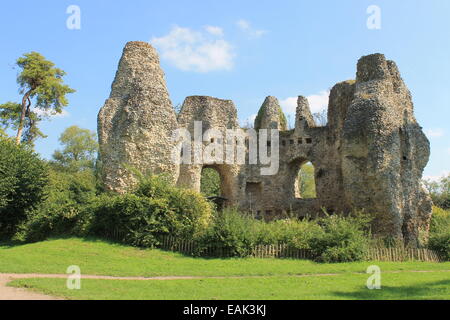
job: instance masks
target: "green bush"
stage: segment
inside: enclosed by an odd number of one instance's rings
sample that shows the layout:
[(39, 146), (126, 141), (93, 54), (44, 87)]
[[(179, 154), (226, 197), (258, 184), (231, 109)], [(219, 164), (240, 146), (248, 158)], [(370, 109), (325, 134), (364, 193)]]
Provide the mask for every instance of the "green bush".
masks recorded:
[(317, 238), (311, 239), (310, 244), (311, 249), (316, 261), (329, 263), (338, 262), (347, 262), (363, 260), (366, 256), (369, 244), (368, 230), (366, 228), (369, 222), (365, 217), (352, 217), (331, 216), (321, 219), (317, 222), (321, 225), (322, 231)]
[(98, 198), (94, 204), (85, 210), (92, 214), (89, 232), (94, 235), (108, 238), (132, 245), (143, 247), (150, 247), (158, 245), (162, 236), (169, 235), (182, 239), (191, 239), (206, 229), (212, 212), (211, 204), (201, 195), (193, 191), (179, 189), (172, 186), (161, 176), (152, 176), (141, 180), (139, 185), (133, 194), (117, 195), (104, 195)]
[(181, 237), (185, 239), (191, 239), (204, 230), (208, 225), (212, 217), (213, 207), (211, 203), (206, 200), (204, 196), (197, 192), (190, 190), (177, 188), (171, 185), (164, 175), (155, 175), (142, 178), (137, 189), (134, 193), (138, 196), (154, 199), (165, 199), (171, 211), (175, 212), (178, 224), (176, 229), (172, 228), (172, 236)]
[(48, 198), (35, 209), (29, 212), (27, 221), (20, 226), (19, 231), (15, 236), (15, 240), (30, 242), (41, 241), (53, 236), (70, 235), (83, 235), (84, 231), (82, 225), (87, 213), (85, 207), (94, 201), (97, 192), (96, 185), (96, 179), (93, 170), (86, 170), (79, 172), (71, 173), (54, 170), (50, 170), (49, 183), (45, 189)]
[(450, 260), (450, 210), (444, 210), (435, 206), (433, 209), (433, 214), (431, 222), (430, 230), (429, 245), (428, 243), (429, 248), (436, 251), (446, 260)]
[(450, 231), (449, 231), (445, 233), (434, 234), (430, 236), (429, 245), (430, 248), (438, 252), (442, 258), (448, 261), (450, 260)]
[(278, 220), (270, 222), (262, 222), (259, 226), (257, 243), (262, 245), (283, 244), (288, 244), (290, 247), (298, 249), (311, 249), (311, 242), (321, 234), (322, 230), (316, 221), (311, 221), (305, 220), (301, 221), (296, 219), (288, 219), (286, 220)]
[(0, 139), (0, 238), (9, 238), (16, 232), (18, 225), (24, 221), (27, 217), (27, 212), (37, 207), (45, 198), (45, 193), (44, 189), (48, 182), (48, 168), (45, 162), (40, 159), (35, 153), (25, 147), (15, 145), (12, 141), (5, 139)]
[(213, 255), (221, 255), (243, 257), (250, 255), (253, 247), (257, 242), (257, 232), (260, 222), (247, 215), (245, 215), (234, 209), (227, 209), (221, 212), (216, 212), (210, 225), (206, 232), (196, 239), (198, 244), (197, 251), (197, 255), (204, 255), (208, 252), (212, 252)]
[(93, 219), (90, 231), (95, 235), (116, 240), (117, 241), (135, 246), (144, 247), (151, 247), (158, 244), (158, 240), (159, 236), (167, 234), (177, 229), (177, 220), (174, 211), (170, 210), (166, 199), (153, 199), (145, 197), (141, 197), (131, 194), (117, 196), (104, 196), (99, 198), (96, 203), (91, 208), (93, 215)]
[(316, 261), (327, 262), (342, 262), (363, 260), (366, 256), (369, 242), (368, 230), (369, 219), (363, 216), (357, 217), (346, 217), (332, 216), (313, 221), (292, 219), (280, 220), (269, 222), (260, 221), (233, 209), (226, 209), (222, 212), (217, 212), (206, 232), (196, 239), (198, 246), (197, 255), (203, 255), (213, 253), (216, 248), (216, 255), (243, 257), (249, 256), (256, 245), (267, 245), (286, 244), (293, 248), (300, 249), (310, 249)]
[(430, 234), (444, 233), (450, 231), (450, 210), (445, 210), (438, 207), (433, 207), (433, 213), (430, 226)]
[(201, 181), (201, 193), (208, 197), (220, 196), (221, 194), (221, 179), (219, 173), (214, 169), (210, 168), (206, 168), (202, 170)]

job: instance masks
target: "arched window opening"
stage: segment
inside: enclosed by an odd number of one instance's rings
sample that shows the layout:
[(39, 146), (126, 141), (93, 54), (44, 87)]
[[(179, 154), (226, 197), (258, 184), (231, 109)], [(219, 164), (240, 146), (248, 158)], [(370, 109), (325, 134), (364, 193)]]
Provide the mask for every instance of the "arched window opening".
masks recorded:
[(312, 199), (317, 198), (316, 190), (315, 171), (314, 165), (310, 162), (307, 162), (301, 165), (298, 176), (295, 182), (296, 183), (295, 188), (295, 194), (296, 198), (307, 199)]
[(219, 174), (217, 170), (212, 168), (205, 168), (202, 170), (201, 181), (201, 193), (202, 193), (207, 197), (212, 197), (221, 196), (221, 179)]

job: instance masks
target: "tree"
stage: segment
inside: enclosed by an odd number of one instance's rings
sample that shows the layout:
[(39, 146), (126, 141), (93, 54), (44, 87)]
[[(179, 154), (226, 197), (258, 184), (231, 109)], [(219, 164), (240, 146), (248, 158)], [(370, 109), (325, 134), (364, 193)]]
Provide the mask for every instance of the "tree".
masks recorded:
[(435, 205), (444, 209), (450, 209), (450, 175), (442, 177), (437, 181), (425, 180), (424, 183), (430, 194)]
[(66, 74), (62, 69), (56, 68), (54, 63), (45, 59), (42, 55), (36, 52), (30, 52), (16, 60), (16, 65), (22, 70), (16, 79), (19, 86), (19, 92), (23, 97), (19, 108), (18, 104), (8, 103), (0, 106), (4, 110), (10, 110), (10, 116), (18, 112), (18, 117), (11, 118), (17, 130), (16, 143), (19, 144), (22, 142), (23, 131), (26, 126), (29, 133), (36, 134), (37, 131), (33, 131), (33, 127), (35, 126), (35, 122), (41, 120), (31, 108), (33, 99), (35, 99), (35, 109), (39, 109), (45, 113), (56, 114), (61, 113), (63, 108), (69, 104), (66, 95), (75, 91), (63, 83), (63, 76)]
[[(6, 136), (6, 130), (11, 129), (17, 131), (19, 127), (20, 118), (22, 109), (21, 105), (13, 102), (8, 102), (0, 106), (0, 125), (4, 128), (0, 128), (0, 135)], [(23, 135), (22, 142), (32, 147), (33, 147), (34, 141), (38, 138), (46, 138), (47, 136), (42, 133), (36, 124), (43, 118), (33, 111), (29, 111), (25, 119), (25, 122), (23, 126)]]
[(0, 238), (9, 238), (14, 234), (19, 224), (26, 220), (28, 212), (33, 209), (43, 201), (45, 197), (45, 187), (48, 182), (48, 172), (46, 163), (39, 158), (36, 154), (22, 146), (18, 146), (12, 141), (8, 139), (0, 139)]
[(56, 164), (71, 171), (80, 171), (87, 168), (93, 168), (94, 166), (98, 148), (96, 133), (87, 129), (83, 129), (77, 126), (71, 126), (62, 133), (59, 140), (63, 147), (63, 151), (57, 150), (53, 155)]
[(326, 109), (325, 109), (320, 112), (313, 113), (312, 115), (314, 119), (316, 124), (319, 126), (326, 126), (328, 121), (328, 113)]

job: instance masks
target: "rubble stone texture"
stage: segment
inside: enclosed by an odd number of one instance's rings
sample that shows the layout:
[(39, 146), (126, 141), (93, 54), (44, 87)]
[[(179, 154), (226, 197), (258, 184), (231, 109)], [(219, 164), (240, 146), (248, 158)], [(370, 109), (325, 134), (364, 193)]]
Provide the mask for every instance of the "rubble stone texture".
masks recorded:
[(143, 173), (168, 173), (174, 182), (178, 179), (179, 168), (171, 159), (173, 146), (172, 133), (177, 127), (176, 115), (171, 103), (165, 81), (163, 72), (159, 64), (159, 59), (155, 49), (145, 42), (129, 42), (125, 47), (119, 65), (109, 98), (101, 109), (98, 118), (98, 130), (100, 149), (100, 159), (102, 163), (104, 181), (107, 189), (123, 193), (137, 182), (132, 170), (137, 170)]
[(287, 130), (287, 123), (286, 118), (282, 110), (276, 97), (269, 96), (265, 100), (255, 120), (254, 128), (257, 130), (264, 128), (267, 129), (277, 129), (281, 131)]
[[(176, 128), (186, 128), (194, 138), (194, 121), (203, 121), (203, 132), (211, 128), (224, 132), (228, 128), (239, 128), (236, 109), (232, 101), (200, 96), (187, 97), (177, 120), (171, 104), (156, 51), (147, 43), (131, 42), (126, 45), (112, 88), (111, 95), (99, 113), (100, 158), (103, 164), (104, 181), (109, 190), (125, 192), (135, 184), (135, 180), (126, 167), (131, 166), (142, 171), (165, 172), (181, 187), (200, 190), (201, 171), (205, 168), (213, 168), (220, 174), (222, 196), (228, 199), (228, 205), (234, 206), (265, 219), (281, 218), (293, 213), (300, 217), (320, 215), (324, 210), (338, 214), (360, 208), (376, 216), (373, 231), (378, 235), (404, 239), (408, 244), (416, 245), (419, 238), (427, 233), (431, 216), (431, 199), (421, 184), (422, 172), (429, 159), (430, 151), (429, 142), (414, 117), (411, 95), (404, 83), (394, 62), (386, 60), (382, 53), (362, 57), (358, 62), (356, 79), (336, 84), (330, 92), (327, 126), (319, 126), (315, 123), (306, 98), (299, 96), (294, 130), (288, 130), (277, 99), (271, 96), (265, 99), (255, 123), (255, 129), (280, 129), (280, 168), (275, 176), (261, 176), (261, 165), (212, 163), (175, 165), (171, 159), (174, 143), (171, 135)], [(303, 199), (298, 189), (298, 176), (301, 165), (309, 162), (314, 165), (317, 198)], [(203, 149), (209, 141), (202, 144)]]

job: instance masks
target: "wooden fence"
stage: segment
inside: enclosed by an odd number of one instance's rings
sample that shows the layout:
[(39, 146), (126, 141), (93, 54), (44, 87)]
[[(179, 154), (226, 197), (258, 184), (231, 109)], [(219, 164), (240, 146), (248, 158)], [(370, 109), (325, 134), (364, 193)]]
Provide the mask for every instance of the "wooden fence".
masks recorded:
[[(394, 248), (370, 248), (368, 253), (367, 260), (376, 261), (392, 261), (394, 262), (409, 261), (443, 262), (437, 252), (427, 249), (422, 249), (399, 247)], [(231, 257), (236, 256), (235, 252), (231, 249), (212, 245), (199, 252), (194, 241), (180, 240), (170, 236), (166, 236), (162, 240), (161, 244), (159, 248), (170, 251), (179, 252), (188, 255), (192, 255), (196, 254), (209, 257)], [(259, 245), (254, 247), (250, 254), (251, 257), (260, 258), (282, 258), (309, 259), (313, 258), (312, 251), (305, 249), (298, 249), (291, 247), (286, 244), (280, 244), (276, 245)]]
[(409, 248), (399, 247), (392, 248), (370, 248), (367, 259), (375, 261), (414, 261), (437, 262), (443, 262), (444, 260), (440, 257), (438, 253), (432, 250), (426, 249)]

